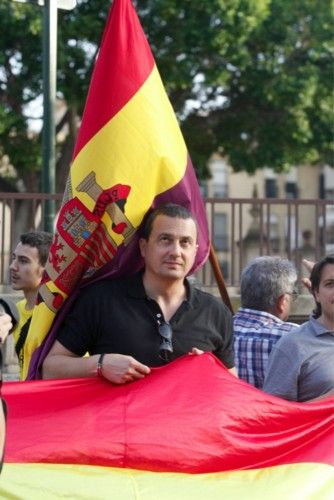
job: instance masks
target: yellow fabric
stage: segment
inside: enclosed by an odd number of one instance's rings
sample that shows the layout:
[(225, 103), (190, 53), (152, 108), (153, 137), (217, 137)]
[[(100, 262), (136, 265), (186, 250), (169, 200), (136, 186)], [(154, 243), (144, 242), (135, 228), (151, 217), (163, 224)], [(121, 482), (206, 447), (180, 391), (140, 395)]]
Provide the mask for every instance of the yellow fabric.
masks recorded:
[(26, 299), (22, 299), (16, 303), (16, 306), (18, 310), (19, 314), (19, 321), (16, 327), (13, 331), (12, 333), (14, 340), (15, 345), (17, 343), (22, 326), (29, 320), (32, 315), (33, 311), (33, 309), (29, 310), (26, 309)]
[[(183, 178), (187, 164), (187, 150), (175, 116), (162, 84), (158, 70), (154, 67), (149, 77), (132, 99), (95, 135), (79, 153), (72, 165), (70, 172), (74, 196), (79, 197), (90, 210), (94, 209), (94, 201), (85, 193), (76, 191), (75, 187), (91, 172), (93, 164), (97, 182), (104, 190), (117, 183), (131, 185), (131, 195), (127, 200), (126, 214), (136, 228), (141, 221), (143, 216), (150, 207), (154, 197), (176, 185)], [(105, 220), (108, 224), (108, 215), (104, 214)]]
[[(31, 318), (33, 313), (33, 309), (27, 310), (26, 307), (26, 303), (27, 303), (26, 299), (22, 299), (16, 303), (17, 308), (19, 313), (19, 321), (15, 329), (12, 333), (14, 340), (15, 346), (19, 338), (21, 330), (24, 324)], [(24, 379), (23, 378), (23, 360), (19, 358), (20, 380)]]
[[(131, 196), (127, 199), (126, 215), (133, 227), (137, 228), (156, 196), (176, 185), (184, 176), (187, 164), (187, 150), (173, 110), (165, 92), (158, 70), (155, 65), (149, 77), (132, 98), (82, 149), (74, 160), (70, 170), (70, 184), (73, 197), (77, 197), (91, 212), (96, 202), (86, 192), (76, 190), (80, 184), (94, 169), (97, 184), (104, 190), (118, 183), (131, 186)], [(35, 309), (24, 350), (23, 378), (27, 377), (30, 360), (33, 353), (42, 343), (52, 324), (55, 314), (43, 301)], [(66, 299), (66, 294), (57, 287), (54, 282), (50, 281), (45, 284), (50, 293), (56, 292)], [(118, 246), (123, 242), (123, 235), (114, 233), (112, 237)], [(101, 217), (106, 226), (110, 228), (110, 217), (107, 212)], [(47, 263), (46, 271), (50, 274)]]
[(32, 500), (58, 500), (62, 498), (77, 500), (102, 500), (106, 499), (125, 500), (241, 500), (249, 499), (260, 500), (331, 500), (334, 496), (334, 467), (317, 463), (305, 463), (280, 466), (255, 470), (202, 474), (157, 473), (127, 469), (119, 469), (95, 466), (40, 464), (5, 464), (0, 481), (0, 498)]

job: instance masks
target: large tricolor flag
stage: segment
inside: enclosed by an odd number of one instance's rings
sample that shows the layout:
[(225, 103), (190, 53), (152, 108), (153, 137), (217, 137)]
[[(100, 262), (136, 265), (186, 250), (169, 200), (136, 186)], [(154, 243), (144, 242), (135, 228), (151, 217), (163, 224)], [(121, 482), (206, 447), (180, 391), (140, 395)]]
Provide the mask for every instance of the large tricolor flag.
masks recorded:
[[(70, 302), (63, 304), (70, 294), (72, 301), (79, 286), (101, 276), (112, 276), (134, 272), (142, 266), (137, 243), (137, 230), (148, 210), (166, 202), (174, 202), (186, 206), (197, 217), (199, 224), (199, 248), (193, 271), (206, 260), (209, 250), (209, 240), (205, 209), (191, 161), (174, 113), (165, 91), (146, 38), (130, 0), (114, 0), (107, 22), (92, 78), (62, 206), (58, 219), (56, 231), (39, 296), (39, 304), (35, 309), (24, 351), (23, 377), (36, 378), (41, 363), (53, 342), (55, 329)], [(62, 311), (50, 332), (51, 325), (60, 308)]]
[(115, 386), (102, 378), (4, 383), (4, 394), (9, 410), (5, 462), (0, 481), (0, 498), (32, 500), (54, 500), (62, 498), (77, 500), (219, 500), (223, 499), (286, 500), (332, 500), (334, 495), (334, 397), (311, 403), (291, 403), (266, 394), (236, 378), (211, 354), (185, 356), (164, 367), (154, 369), (147, 378), (127, 385)]

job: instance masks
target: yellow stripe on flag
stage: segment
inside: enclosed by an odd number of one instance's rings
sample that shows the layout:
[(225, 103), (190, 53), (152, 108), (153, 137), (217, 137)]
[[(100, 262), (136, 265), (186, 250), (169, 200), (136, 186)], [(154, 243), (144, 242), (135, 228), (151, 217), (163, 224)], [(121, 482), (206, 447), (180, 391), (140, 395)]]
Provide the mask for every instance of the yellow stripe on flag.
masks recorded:
[(280, 466), (255, 470), (202, 474), (158, 473), (144, 471), (93, 466), (41, 464), (5, 464), (0, 483), (0, 497), (8, 499), (41, 500), (58, 500), (62, 498), (77, 500), (102, 500), (106, 499), (125, 500), (220, 500), (224, 499), (285, 500), (332, 500), (334, 491), (334, 467), (317, 463), (306, 463)]
[(71, 169), (71, 176), (73, 195), (78, 197), (91, 211), (94, 207), (94, 201), (87, 193), (79, 192), (75, 189), (86, 176), (94, 169), (97, 183), (105, 190), (120, 182), (131, 186), (131, 194), (127, 201), (127, 216), (136, 228), (141, 221), (143, 212), (149, 209), (154, 198), (159, 194), (168, 190), (178, 183), (184, 175), (187, 164), (187, 150), (176, 119), (163, 87), (158, 71), (155, 66), (153, 71), (137, 93), (88, 143), (80, 152), (73, 162)]
[[(187, 164), (187, 150), (174, 113), (166, 94), (157, 68), (154, 66), (152, 72), (139, 90), (127, 104), (88, 142), (75, 159), (71, 167), (70, 174), (73, 194), (92, 212), (96, 201), (86, 192), (75, 189), (94, 170), (96, 177), (96, 182), (103, 191), (118, 183), (130, 185), (131, 193), (127, 200), (126, 216), (136, 229), (140, 223), (143, 215), (150, 207), (155, 197), (176, 185), (184, 176)], [(35, 335), (34, 343), (28, 342), (25, 346), (25, 358), (29, 359), (35, 349), (39, 347), (44, 339), (44, 332), (49, 329), (53, 316), (46, 304), (42, 303), (39, 306), (38, 329), (39, 335)], [(52, 292), (56, 292), (66, 298), (65, 294), (50, 280), (46, 286)], [(112, 236), (117, 246), (123, 242), (124, 237), (113, 232)], [(101, 218), (110, 229), (110, 215), (106, 212)], [(27, 376), (28, 364), (23, 367), (23, 379)]]

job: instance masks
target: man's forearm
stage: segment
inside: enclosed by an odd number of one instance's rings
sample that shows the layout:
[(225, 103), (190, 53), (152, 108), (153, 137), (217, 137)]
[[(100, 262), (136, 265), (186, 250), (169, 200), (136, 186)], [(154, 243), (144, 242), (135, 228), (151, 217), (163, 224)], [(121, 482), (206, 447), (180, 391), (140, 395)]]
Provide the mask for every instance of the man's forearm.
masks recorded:
[(95, 377), (97, 373), (97, 363), (99, 355), (80, 357), (68, 356), (60, 354), (56, 354), (46, 358), (43, 365), (42, 374), (43, 379), (68, 378)]

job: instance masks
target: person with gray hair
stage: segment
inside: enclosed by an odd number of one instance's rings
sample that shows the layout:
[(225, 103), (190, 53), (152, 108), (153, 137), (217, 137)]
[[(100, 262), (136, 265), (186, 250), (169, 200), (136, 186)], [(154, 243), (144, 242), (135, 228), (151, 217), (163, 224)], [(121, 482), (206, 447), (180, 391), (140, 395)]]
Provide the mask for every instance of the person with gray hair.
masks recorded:
[(289, 260), (278, 257), (268, 256), (262, 256), (256, 258), (246, 265), (241, 275), (240, 293), (241, 297), (241, 306), (234, 318), (234, 347), (237, 372), (239, 377), (258, 388), (262, 388), (264, 381), (264, 376), (270, 352), (276, 343), (282, 336), (298, 326), (297, 324), (286, 321), (290, 313), (291, 302), (297, 298), (296, 284), (297, 274), (295, 267)]

